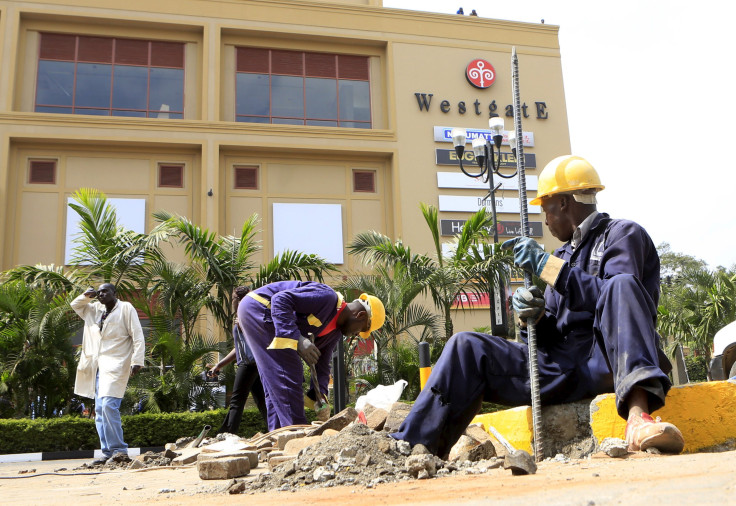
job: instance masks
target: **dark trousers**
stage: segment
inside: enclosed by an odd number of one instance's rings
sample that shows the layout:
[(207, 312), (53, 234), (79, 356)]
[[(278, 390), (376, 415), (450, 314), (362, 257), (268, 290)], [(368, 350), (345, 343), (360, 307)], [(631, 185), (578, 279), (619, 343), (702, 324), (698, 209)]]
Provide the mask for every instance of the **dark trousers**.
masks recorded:
[[(559, 404), (588, 398), (603, 393), (616, 392), (618, 413), (625, 418), (627, 411), (626, 399), (634, 387), (642, 388), (648, 393), (650, 411), (660, 408), (671, 384), (660, 366), (660, 353), (652, 313), (657, 309), (635, 276), (619, 275), (608, 280), (598, 300), (592, 332), (579, 333), (553, 342), (539, 334), (538, 361), (541, 404)], [(527, 345), (480, 333), (460, 332), (450, 339), (411, 411), (399, 429), (392, 437), (407, 441), (413, 445), (421, 443), (438, 456), (446, 456), (478, 411), (483, 400), (510, 406), (527, 405), (531, 403)]]
[(259, 375), (256, 363), (239, 366), (237, 369), (228, 413), (227, 413), (222, 425), (217, 433), (228, 433), (237, 434), (242, 418), (244, 408), (249, 394), (252, 394), (254, 400), (264, 420), (267, 420), (267, 412), (264, 391)]

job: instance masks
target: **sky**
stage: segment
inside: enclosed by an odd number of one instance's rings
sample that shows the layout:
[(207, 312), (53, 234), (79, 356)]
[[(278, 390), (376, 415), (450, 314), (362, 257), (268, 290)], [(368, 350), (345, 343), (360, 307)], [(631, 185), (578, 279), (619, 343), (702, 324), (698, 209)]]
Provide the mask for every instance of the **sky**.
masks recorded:
[[(503, 2), (484, 0), (384, 0), (384, 7), (451, 14), (462, 6), (466, 14), (475, 8), (480, 17), (532, 23), (559, 25), (559, 39), (572, 153), (588, 159), (597, 170), (606, 189), (598, 194), (598, 209), (616, 218), (632, 219), (645, 227), (657, 246), (666, 241), (674, 251), (705, 260), (711, 268), (736, 265), (736, 163), (728, 151), (736, 141), (736, 67), (731, 56), (736, 48), (736, 7), (723, 0), (684, 1), (680, 0), (620, 0), (616, 2), (527, 0)], [(520, 87), (523, 91), (523, 68)]]

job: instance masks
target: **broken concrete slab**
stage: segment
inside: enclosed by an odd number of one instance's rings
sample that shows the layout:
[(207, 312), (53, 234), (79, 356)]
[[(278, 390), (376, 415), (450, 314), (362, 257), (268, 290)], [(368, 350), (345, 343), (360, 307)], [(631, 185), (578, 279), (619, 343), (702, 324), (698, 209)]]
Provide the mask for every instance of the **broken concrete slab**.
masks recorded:
[(279, 450), (283, 450), (288, 442), (295, 439), (302, 438), (306, 436), (306, 432), (303, 430), (299, 430), (295, 431), (290, 431), (283, 433), (279, 434), (277, 438), (277, 446)]
[(479, 445), (479, 442), (470, 436), (463, 434), (451, 449), (448, 456), (448, 461), (454, 461), (458, 460), (460, 455), (468, 452), (473, 448)]
[(318, 427), (308, 432), (307, 435), (312, 436), (322, 435), (326, 430), (331, 429), (338, 431), (340, 431), (356, 419), (358, 413), (353, 407), (348, 407), (343, 410), (332, 417)]
[(375, 408), (370, 411), (370, 414), (366, 413), (366, 421), (367, 426), (374, 430), (382, 430), (384, 426), (389, 413), (385, 410), (380, 408)]
[(466, 451), (459, 454), (457, 458), (458, 461), (463, 461), (478, 462), (482, 460), (489, 460), (496, 456), (495, 448), (491, 440), (487, 440)]
[(433, 477), (436, 473), (436, 467), (434, 457), (433, 455), (425, 454), (421, 454), (417, 455), (411, 455), (406, 459), (405, 468), (410, 475), (418, 479), (422, 473), (426, 474), (426, 477)]
[(227, 451), (250, 450), (255, 450), (256, 447), (237, 437), (229, 437), (224, 440), (204, 446), (200, 446), (203, 452), (216, 452)]
[(268, 462), (269, 470), (273, 471), (273, 469), (283, 463), (292, 461), (296, 459), (296, 455), (280, 455), (282, 456), (269, 457)]
[(212, 459), (235, 458), (249, 458), (250, 470), (257, 468), (259, 460), (257, 452), (250, 450), (241, 450), (241, 451), (209, 453), (201, 452), (197, 459), (197, 462)]
[(510, 469), (513, 475), (518, 475), (535, 474), (537, 470), (537, 466), (533, 457), (527, 452), (523, 450), (515, 450), (507, 455), (504, 460), (504, 469)]
[(127, 469), (129, 470), (133, 470), (145, 468), (146, 466), (143, 462), (142, 460), (134, 459), (133, 459)]
[(197, 462), (197, 467), (200, 478), (204, 480), (219, 479), (229, 479), (247, 475), (250, 471), (250, 463), (248, 457), (234, 457), (232, 458), (210, 459), (201, 460)]
[(610, 437), (603, 440), (600, 445), (600, 451), (604, 452), (609, 456), (615, 458), (620, 458), (625, 457), (628, 453), (628, 445), (625, 440), (618, 438), (612, 438)]
[(382, 430), (390, 432), (394, 432), (398, 430), (401, 424), (408, 415), (411, 410), (411, 406), (401, 402), (397, 402), (392, 405)]
[(198, 456), (201, 452), (201, 448), (183, 448), (175, 452), (179, 455), (171, 461), (171, 466), (180, 466), (190, 464), (196, 462)]
[(301, 438), (295, 439), (288, 441), (283, 449), (285, 455), (297, 455), (301, 450), (310, 446), (320, 441), (323, 436), (306, 436)]
[(464, 434), (474, 439), (480, 443), (490, 440), (491, 438), (490, 434), (484, 429), (482, 424), (478, 423), (470, 424), (466, 429)]

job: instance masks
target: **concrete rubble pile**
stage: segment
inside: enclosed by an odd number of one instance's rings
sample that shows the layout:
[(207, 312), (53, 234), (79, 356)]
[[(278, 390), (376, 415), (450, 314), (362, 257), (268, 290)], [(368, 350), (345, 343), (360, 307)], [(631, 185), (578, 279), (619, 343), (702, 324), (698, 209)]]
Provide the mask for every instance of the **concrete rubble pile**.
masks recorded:
[[(266, 434), (258, 434), (247, 440), (232, 434), (221, 434), (213, 438), (183, 438), (167, 445), (164, 453), (146, 452), (125, 463), (114, 463), (115, 467), (134, 470), (154, 467), (196, 465), (201, 480), (230, 480), (223, 490), (232, 493), (254, 493), (272, 490), (291, 491), (303, 489), (349, 485), (372, 487), (381, 483), (455, 475), (480, 474), (503, 466), (510, 456), (504, 447), (492, 439), (480, 425), (471, 425), (453, 448), (446, 461), (436, 457), (421, 445), (411, 446), (407, 442), (395, 440), (388, 435), (397, 429), (409, 412), (409, 405), (396, 402), (389, 411), (368, 406), (360, 413), (349, 407), (321, 424), (285, 427)], [(259, 466), (268, 467), (256, 476), (244, 477)]]

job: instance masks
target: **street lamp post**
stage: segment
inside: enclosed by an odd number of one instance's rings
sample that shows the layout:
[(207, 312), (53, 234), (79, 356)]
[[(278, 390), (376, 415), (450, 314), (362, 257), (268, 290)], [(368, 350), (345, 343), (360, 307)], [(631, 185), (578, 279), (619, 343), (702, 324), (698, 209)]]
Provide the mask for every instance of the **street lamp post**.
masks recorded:
[[(495, 192), (502, 184), (495, 185), (494, 175), (508, 179), (515, 177), (517, 173), (507, 175), (499, 172), (501, 157), (501, 146), (503, 138), (504, 122), (501, 117), (493, 117), (489, 119), (490, 139), (483, 137), (477, 137), (472, 142), (472, 147), (479, 172), (471, 173), (463, 166), (463, 158), (467, 136), (466, 129), (454, 128), (451, 133), (453, 142), (459, 161), (460, 170), (467, 176), (473, 178), (480, 178), (489, 185), (489, 191), (482, 201), (487, 201), (490, 197), (493, 223), (493, 243), (498, 244), (498, 227)], [(491, 331), (493, 335), (508, 336), (508, 326), (506, 308), (505, 284), (503, 279), (498, 279), (498, 289), (489, 293), (491, 300)]]

